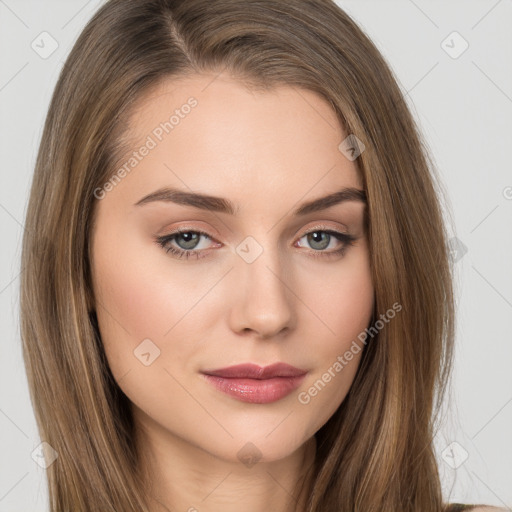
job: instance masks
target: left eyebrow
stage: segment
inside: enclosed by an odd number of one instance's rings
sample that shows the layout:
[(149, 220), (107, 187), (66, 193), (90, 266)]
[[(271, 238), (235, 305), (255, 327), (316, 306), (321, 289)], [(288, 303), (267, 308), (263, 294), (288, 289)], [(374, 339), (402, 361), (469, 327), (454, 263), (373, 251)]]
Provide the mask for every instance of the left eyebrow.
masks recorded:
[[(224, 198), (198, 193), (181, 190), (174, 188), (164, 187), (149, 194), (136, 202), (134, 206), (140, 206), (154, 202), (172, 202), (176, 204), (190, 206), (200, 209), (234, 215), (239, 212), (239, 207), (235, 206), (232, 202)], [(292, 213), (295, 215), (301, 216), (326, 209), (337, 204), (349, 201), (355, 201), (367, 203), (367, 197), (365, 191), (356, 188), (348, 187), (326, 196), (309, 201), (304, 203)]]
[(337, 204), (349, 201), (357, 201), (367, 204), (367, 200), (366, 191), (350, 187), (349, 187), (324, 197), (307, 202), (294, 211), (294, 215), (300, 216), (319, 211), (321, 211)]

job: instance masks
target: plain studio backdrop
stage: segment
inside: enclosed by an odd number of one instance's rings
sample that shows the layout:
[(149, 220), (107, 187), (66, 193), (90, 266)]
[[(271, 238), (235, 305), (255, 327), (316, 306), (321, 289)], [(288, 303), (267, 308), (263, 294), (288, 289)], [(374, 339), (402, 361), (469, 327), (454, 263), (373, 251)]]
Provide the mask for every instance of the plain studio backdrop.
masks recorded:
[[(450, 233), (456, 267), (457, 337), (454, 376), (443, 425), (435, 441), (446, 500), (470, 503), (483, 503), (512, 507), (512, 162), (510, 153), (512, 130), (512, 0), (435, 1), (419, 0), (338, 0), (339, 5), (348, 12), (376, 44), (398, 77), (399, 83), (433, 153), (455, 222), (455, 232)], [(0, 327), (2, 334), (0, 365), (0, 512), (46, 512), (47, 491), (44, 470), (37, 462), (39, 439), (28, 391), (21, 350), (18, 311), (21, 242), (29, 189), (45, 116), (58, 74), (78, 34), (102, 2), (97, 0), (0, 0), (0, 134), (1, 158), (0, 217), (2, 248), (0, 255)]]

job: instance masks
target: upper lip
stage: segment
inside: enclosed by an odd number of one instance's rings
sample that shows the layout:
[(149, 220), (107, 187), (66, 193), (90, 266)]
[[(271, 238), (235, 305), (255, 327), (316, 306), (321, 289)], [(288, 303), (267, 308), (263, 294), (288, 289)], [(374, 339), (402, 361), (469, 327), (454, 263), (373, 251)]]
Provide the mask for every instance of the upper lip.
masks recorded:
[(279, 362), (265, 367), (250, 363), (237, 365), (219, 369), (202, 371), (202, 373), (209, 375), (230, 378), (241, 378), (264, 379), (268, 379), (276, 377), (294, 377), (304, 375), (308, 371), (297, 368), (285, 363)]

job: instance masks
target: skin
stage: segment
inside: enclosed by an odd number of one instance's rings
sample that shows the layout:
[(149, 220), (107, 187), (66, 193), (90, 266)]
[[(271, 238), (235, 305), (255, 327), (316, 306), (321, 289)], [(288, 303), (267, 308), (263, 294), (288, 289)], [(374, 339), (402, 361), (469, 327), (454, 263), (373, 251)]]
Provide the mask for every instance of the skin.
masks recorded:
[[(316, 448), (315, 433), (331, 417), (345, 397), (353, 381), (361, 355), (361, 351), (307, 404), (299, 403), (298, 394), (308, 390), (349, 348), (371, 321), (374, 298), (362, 201), (347, 201), (299, 218), (291, 213), (301, 204), (348, 187), (363, 188), (355, 163), (346, 158), (337, 146), (346, 138), (329, 103), (312, 92), (283, 85), (268, 92), (251, 92), (230, 76), (196, 75), (165, 81), (138, 101), (128, 126), (132, 150), (138, 150), (154, 129), (192, 96), (199, 102), (131, 171), (97, 203), (97, 217), (92, 236), (92, 272), (98, 322), (108, 361), (117, 383), (132, 402), (137, 431), (137, 443), (151, 487), (153, 511), (238, 511), (242, 505), (245, 512), (295, 510), (297, 496), (294, 485), (308, 479), (305, 470), (311, 466)], [(285, 398), (269, 404), (247, 404), (217, 390), (204, 379), (199, 371), (250, 362), (265, 366), (278, 360), (309, 371), (300, 387)], [(240, 208), (235, 216), (162, 201), (135, 206), (138, 200), (164, 186), (224, 197)], [(205, 258), (178, 259), (155, 242), (155, 236), (171, 234), (178, 227), (209, 232), (191, 251), (208, 251)], [(305, 236), (319, 226), (358, 237), (343, 255), (326, 255), (344, 245), (333, 237), (323, 246)], [(147, 367), (133, 353), (144, 339), (151, 339), (161, 354)], [(250, 264), (235, 249), (250, 235), (264, 251)], [(259, 459), (251, 468), (236, 455), (249, 442), (257, 448)], [(186, 249), (187, 241), (180, 237), (169, 244)], [(297, 510), (304, 509), (300, 498)]]

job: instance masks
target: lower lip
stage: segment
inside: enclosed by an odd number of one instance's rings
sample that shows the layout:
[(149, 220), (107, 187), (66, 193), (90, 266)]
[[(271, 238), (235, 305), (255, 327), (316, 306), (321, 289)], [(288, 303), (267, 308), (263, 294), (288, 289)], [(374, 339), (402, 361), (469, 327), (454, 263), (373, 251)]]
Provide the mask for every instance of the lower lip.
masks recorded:
[(283, 398), (299, 387), (304, 379), (306, 374), (294, 377), (278, 377), (266, 379), (234, 378), (226, 378), (203, 374), (208, 382), (221, 391), (243, 402), (256, 403), (269, 403), (277, 401)]

